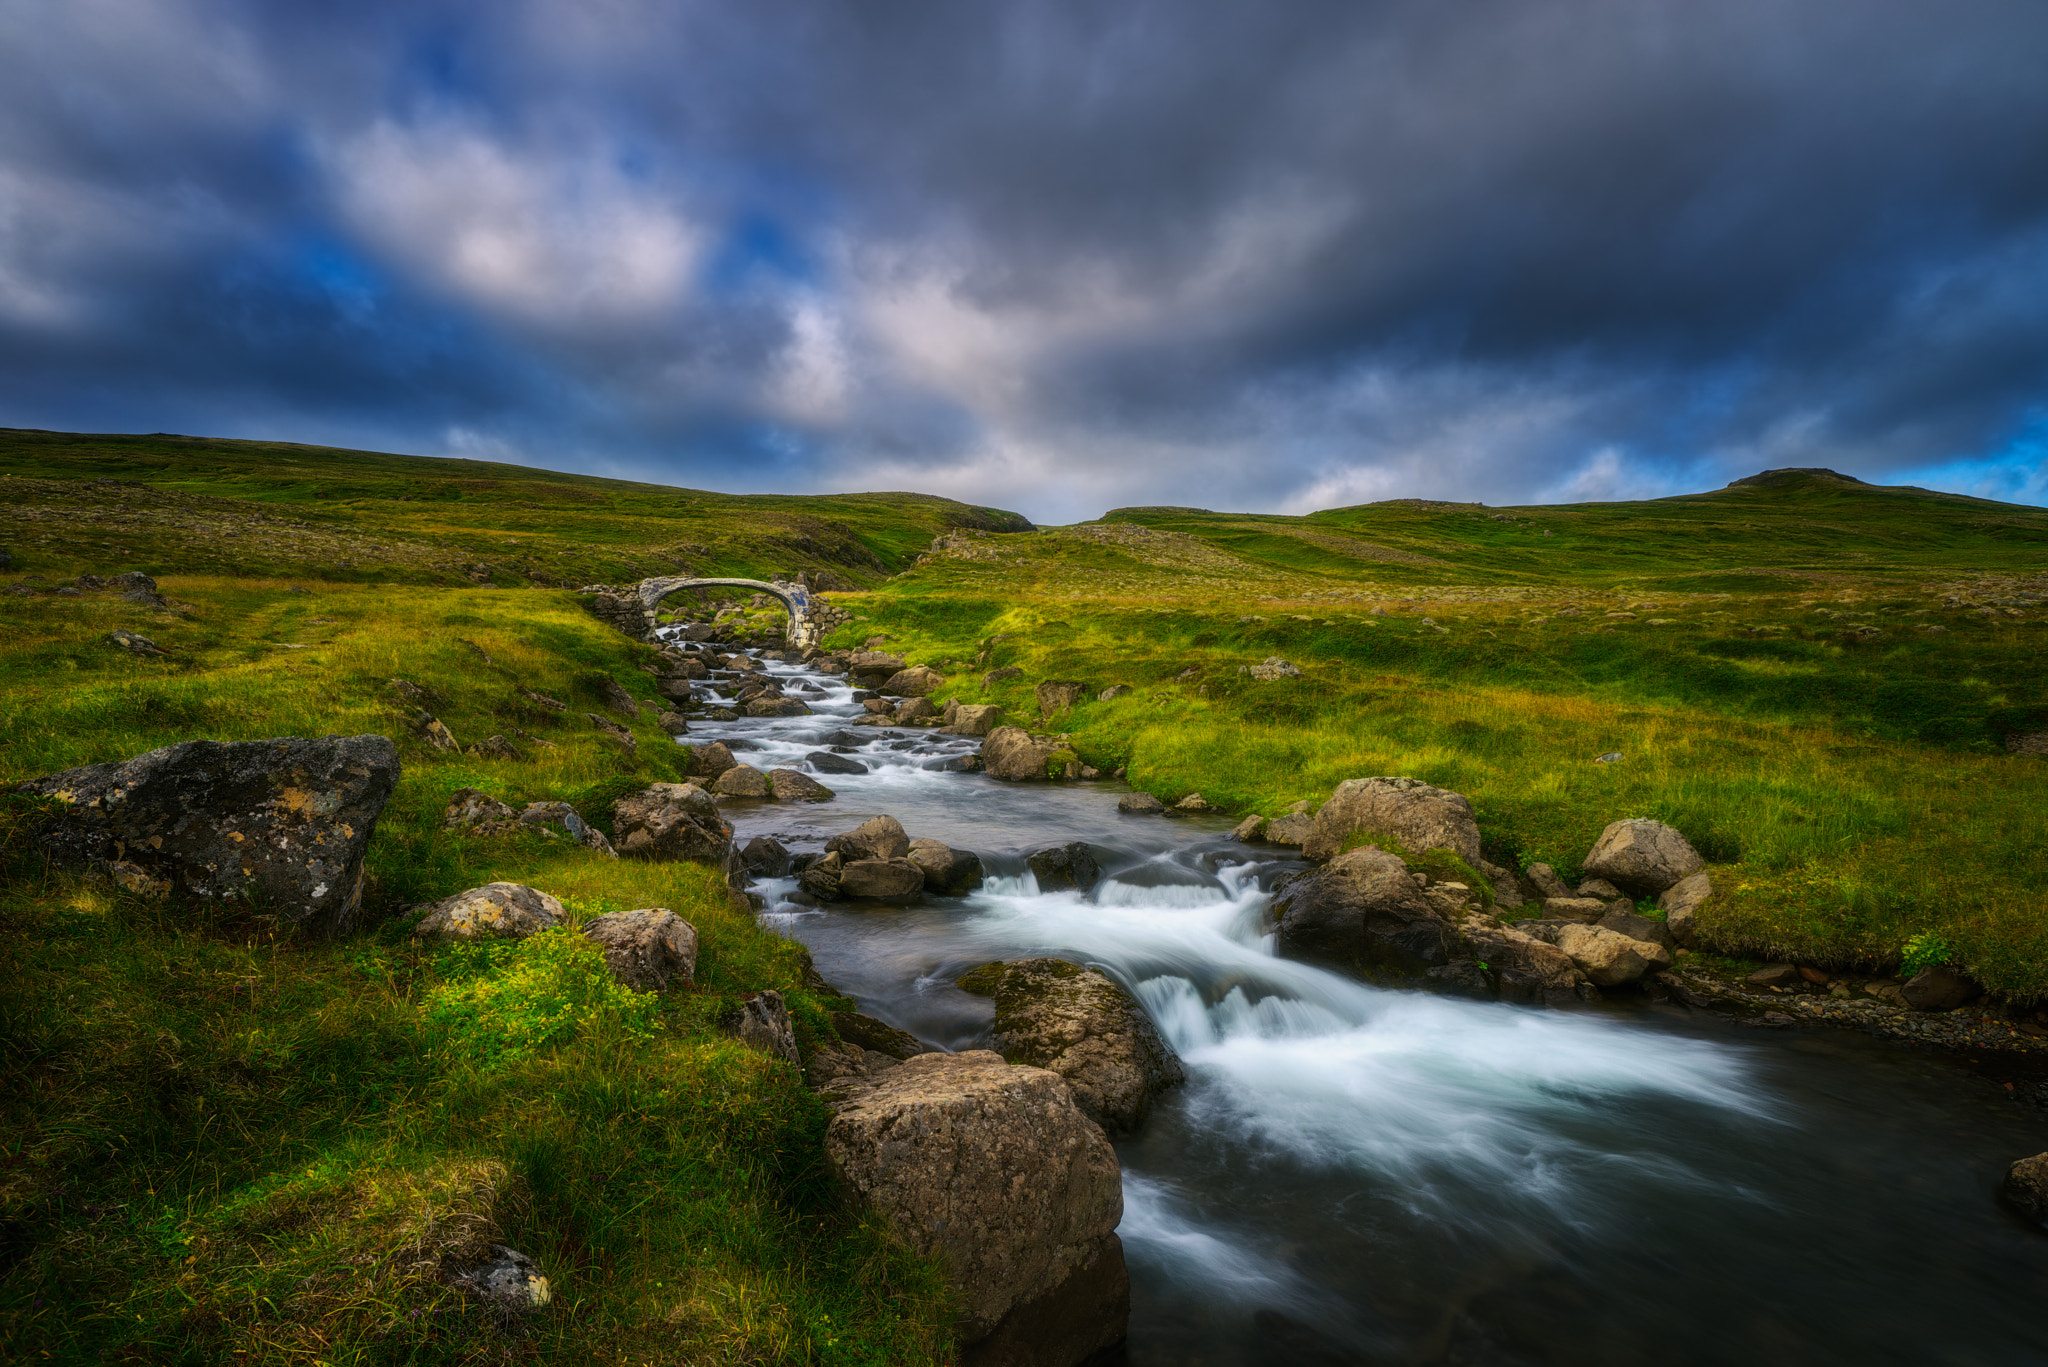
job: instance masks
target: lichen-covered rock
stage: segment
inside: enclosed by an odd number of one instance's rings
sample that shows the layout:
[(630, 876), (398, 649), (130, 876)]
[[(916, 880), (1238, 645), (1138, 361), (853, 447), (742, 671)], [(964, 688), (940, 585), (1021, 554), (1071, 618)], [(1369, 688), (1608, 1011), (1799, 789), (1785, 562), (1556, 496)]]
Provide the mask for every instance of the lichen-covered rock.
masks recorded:
[(727, 1023), (728, 1032), (748, 1046), (800, 1067), (801, 1060), (788, 1010), (780, 993), (772, 989), (751, 993), (744, 1001), (740, 1009)]
[(1089, 692), (1088, 686), (1083, 682), (1071, 680), (1048, 680), (1037, 684), (1035, 691), (1035, 698), (1040, 712), (1048, 716), (1071, 707), (1083, 699)]
[(889, 1025), (877, 1018), (856, 1012), (835, 1011), (830, 1014), (832, 1025), (841, 1038), (864, 1051), (880, 1053), (902, 1061), (925, 1053), (940, 1052), (908, 1032)]
[(1670, 967), (1671, 956), (1663, 946), (1633, 939), (1614, 930), (1595, 925), (1570, 924), (1559, 929), (1556, 945), (1593, 984), (1602, 987), (1619, 986), (1636, 981), (1649, 972)]
[(595, 713), (585, 713), (586, 718), (595, 729), (619, 742), (628, 753), (637, 751), (637, 739), (630, 730), (616, 722)]
[(1280, 657), (1269, 657), (1259, 664), (1248, 667), (1247, 671), (1253, 680), (1265, 682), (1300, 677), (1302, 672), (1298, 667)]
[(824, 802), (833, 800), (836, 796), (835, 792), (803, 772), (789, 768), (775, 768), (767, 774), (770, 793), (775, 800), (785, 802)]
[(557, 927), (563, 923), (564, 909), (559, 900), (530, 886), (511, 882), (496, 882), (463, 891), (430, 905), (414, 930), (422, 938), (447, 941), (524, 938)]
[(1655, 896), (1705, 868), (1705, 861), (1680, 832), (1664, 823), (1643, 817), (1609, 823), (1583, 863), (1586, 875), (1605, 879), (1621, 890), (1636, 896)]
[(1243, 842), (1253, 842), (1261, 840), (1269, 819), (1265, 817), (1254, 814), (1245, 817), (1231, 833), (1231, 838)]
[(693, 982), (698, 950), (698, 936), (694, 927), (666, 908), (652, 908), (602, 914), (583, 925), (581, 932), (602, 948), (608, 969), (618, 982), (636, 991), (659, 992), (668, 990), (672, 984), (686, 986)]
[(1419, 974), (1456, 956), (1458, 932), (1438, 915), (1401, 859), (1370, 845), (1336, 855), (1327, 865), (1288, 885), (1269, 913), (1277, 929), (1282, 955), (1325, 962), (1365, 973)]
[(445, 815), (444, 825), (449, 828), (494, 826), (515, 821), (517, 814), (514, 808), (471, 787), (463, 787), (453, 793)]
[(1378, 777), (1348, 780), (1340, 785), (1314, 816), (1314, 833), (1303, 849), (1308, 858), (1321, 860), (1337, 856), (1348, 838), (1358, 835), (1388, 837), (1416, 855), (1431, 849), (1448, 849), (1470, 865), (1479, 859), (1480, 836), (1471, 806), (1466, 797), (1410, 777)]
[(527, 1315), (544, 1308), (552, 1299), (552, 1287), (529, 1257), (505, 1245), (492, 1245), (490, 1259), (480, 1265), (450, 1270), (445, 1277), (448, 1285), (485, 1301), (504, 1314), (515, 1316)]
[(768, 776), (751, 766), (736, 764), (718, 775), (713, 785), (713, 791), (720, 796), (739, 798), (765, 799), (773, 795)]
[[(1128, 1320), (1128, 1279), (1115, 1229), (1122, 1212), (1120, 1169), (1108, 1139), (1078, 1107), (1066, 1082), (1050, 1071), (1007, 1064), (993, 1051), (920, 1055), (846, 1088), (826, 1133), (825, 1148), (834, 1170), (886, 1220), (896, 1237), (916, 1253), (940, 1260), (956, 1293), (964, 1362), (1077, 1363), (1124, 1338)], [(985, 1340), (1000, 1352), (976, 1351)]]
[(1184, 1081), (1182, 1065), (1129, 992), (1103, 974), (1055, 957), (983, 965), (957, 980), (964, 990), (994, 999), (996, 1010), (992, 1031), (993, 1044), (1009, 1061), (1045, 1068), (1066, 1078), (1081, 1109), (1113, 1136), (1137, 1130), (1158, 1092)]
[(842, 898), (899, 902), (915, 899), (924, 890), (923, 870), (910, 859), (900, 857), (883, 860), (873, 859), (847, 861), (841, 871), (838, 894)]
[(978, 856), (971, 852), (950, 847), (935, 839), (923, 838), (910, 842), (906, 857), (924, 872), (924, 890), (929, 893), (948, 896), (963, 895), (981, 886), (985, 876), (985, 870)]
[(1100, 867), (1087, 843), (1078, 841), (1036, 851), (1027, 857), (1027, 862), (1036, 880), (1040, 892), (1047, 892), (1072, 889), (1085, 892), (1093, 888), (1101, 876)]
[(986, 737), (1000, 725), (1004, 710), (1001, 705), (993, 704), (980, 705), (959, 704), (942, 728), (943, 733), (971, 737)]
[(631, 858), (662, 861), (692, 861), (723, 866), (730, 856), (733, 828), (719, 814), (713, 796), (695, 783), (656, 783), (637, 793), (619, 799), (615, 805), (613, 822), (619, 854)]
[(840, 853), (847, 860), (886, 860), (907, 856), (911, 843), (903, 827), (893, 816), (881, 815), (869, 819), (852, 830), (832, 837), (826, 843), (826, 851)]
[(470, 747), (469, 754), (474, 757), (507, 760), (517, 760), (522, 757), (517, 750), (504, 735), (492, 735)]
[(980, 753), (987, 773), (992, 777), (1008, 781), (1038, 781), (1048, 779), (1048, 765), (1059, 748), (1054, 742), (1034, 740), (1022, 727), (998, 726), (986, 735)]
[(125, 761), (84, 767), (24, 782), (15, 791), (59, 802), (37, 837), (58, 864), (78, 868), (131, 863), (153, 879), (203, 898), (249, 898), (310, 935), (335, 935), (354, 929), (359, 920), (364, 851), (401, 771), (396, 747), (388, 737), (365, 735), (235, 742), (189, 741), (155, 750)]

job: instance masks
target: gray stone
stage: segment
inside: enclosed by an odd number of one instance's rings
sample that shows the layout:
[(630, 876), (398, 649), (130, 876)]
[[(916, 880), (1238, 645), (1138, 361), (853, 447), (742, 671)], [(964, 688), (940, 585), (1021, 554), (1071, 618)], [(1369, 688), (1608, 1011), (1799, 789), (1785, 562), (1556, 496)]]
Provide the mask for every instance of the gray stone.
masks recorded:
[(799, 887), (806, 893), (821, 900), (832, 900), (838, 898), (842, 874), (847, 861), (839, 852), (830, 852), (803, 869), (798, 877)]
[(1029, 855), (1027, 861), (1041, 892), (1048, 892), (1073, 889), (1085, 892), (1093, 888), (1100, 878), (1100, 868), (1087, 844), (1076, 841), (1060, 846), (1044, 848)]
[(1104, 689), (1097, 695), (1098, 701), (1109, 702), (1129, 694), (1134, 691), (1130, 685), (1118, 684)]
[(516, 1317), (531, 1314), (547, 1306), (552, 1298), (552, 1287), (529, 1257), (505, 1245), (494, 1244), (488, 1262), (446, 1273), (446, 1281), (449, 1286), (482, 1300), (503, 1314)]
[(1600, 899), (1567, 896), (1546, 898), (1543, 903), (1543, 913), (1547, 918), (1591, 924), (1596, 922), (1609, 912), (1608, 904)]
[(586, 719), (591, 723), (593, 728), (617, 741), (630, 753), (637, 751), (637, 739), (628, 729), (609, 719), (594, 713), (585, 713)]
[(1022, 677), (1023, 672), (1021, 668), (1010, 666), (996, 669), (984, 674), (981, 681), (983, 691), (986, 692), (997, 684)]
[(496, 882), (460, 892), (430, 905), (414, 930), (422, 938), (445, 941), (520, 939), (561, 926), (565, 910), (557, 898), (526, 885), (510, 882)]
[(124, 630), (114, 630), (107, 635), (109, 642), (131, 653), (144, 656), (158, 656), (167, 654), (149, 638)]
[(667, 991), (672, 984), (686, 986), (693, 982), (698, 950), (698, 936), (695, 928), (666, 908), (652, 908), (602, 914), (583, 925), (582, 933), (601, 947), (611, 975), (624, 986), (643, 993)]
[(515, 821), (517, 814), (513, 808), (471, 787), (459, 788), (453, 795), (445, 814), (444, 825), (449, 828), (486, 826)]
[(1118, 804), (1119, 812), (1130, 814), (1146, 814), (1155, 815), (1164, 813), (1165, 805), (1155, 796), (1148, 792), (1133, 791), (1121, 795)]
[(469, 753), (474, 757), (508, 760), (516, 760), (521, 758), (520, 754), (504, 735), (492, 735), (470, 747)]
[(922, 697), (928, 695), (944, 685), (946, 677), (927, 666), (917, 665), (895, 671), (881, 685), (879, 691), (896, 696)]
[(1789, 987), (1804, 981), (1796, 965), (1785, 963), (1768, 965), (1748, 975), (1745, 981), (1752, 985), (1766, 987)]
[(1656, 944), (1668, 950), (1674, 947), (1671, 931), (1666, 923), (1630, 912), (1610, 911), (1593, 924), (1599, 927), (1610, 930), (1635, 940)]
[[(1122, 1214), (1120, 1170), (1107, 1138), (1077, 1106), (1066, 1081), (1046, 1070), (1009, 1065), (991, 1051), (920, 1055), (846, 1088), (826, 1133), (825, 1149), (834, 1171), (884, 1219), (906, 1247), (941, 1264), (955, 1292), (964, 1361), (1073, 1364), (1122, 1340), (1128, 1321), (1128, 1281), (1115, 1228)], [(1038, 1338), (1028, 1354), (1010, 1353), (1014, 1335)], [(1006, 1351), (985, 1358), (974, 1346), (990, 1339)], [(1042, 1336), (1058, 1335), (1056, 1347), (1047, 1351)]]
[(897, 707), (894, 716), (896, 722), (902, 726), (930, 721), (940, 717), (939, 711), (926, 696), (915, 696), (906, 699)]
[(950, 847), (934, 839), (925, 838), (910, 842), (907, 857), (924, 872), (924, 891), (938, 895), (963, 895), (981, 886), (985, 876), (985, 870), (978, 856), (971, 852)]
[(1713, 890), (1709, 875), (1702, 871), (1679, 881), (1658, 896), (1657, 906), (1666, 913), (1666, 922), (1674, 944), (1683, 946), (1692, 944), (1695, 939), (1695, 918), (1698, 911), (1712, 895)]
[(811, 709), (800, 700), (770, 693), (751, 698), (744, 706), (745, 714), (752, 717), (785, 717), (811, 715)]
[(1416, 974), (1453, 959), (1459, 934), (1434, 911), (1402, 860), (1372, 845), (1337, 854), (1327, 865), (1288, 885), (1272, 906), (1271, 916), (1278, 931), (1280, 952), (1285, 956), (1326, 962), (1355, 971)]
[(1198, 791), (1184, 796), (1169, 809), (1168, 815), (1199, 815), (1215, 810), (1211, 804), (1206, 801)]
[(959, 704), (957, 708), (949, 706), (949, 715), (942, 729), (943, 733), (971, 737), (986, 737), (1000, 725), (1005, 710), (998, 704)]
[(1598, 878), (1585, 878), (1576, 891), (1575, 895), (1582, 898), (1594, 898), (1604, 901), (1611, 901), (1625, 899), (1626, 895), (1621, 889), (1604, 879)]
[(1494, 895), (1494, 902), (1497, 907), (1506, 910), (1519, 909), (1525, 901), (1516, 878), (1511, 872), (1482, 859), (1474, 867), (1487, 881)]
[(1639, 817), (1608, 824), (1583, 864), (1587, 876), (1603, 878), (1633, 896), (1654, 896), (1705, 868), (1705, 862), (1680, 832), (1664, 823)]
[(852, 830), (830, 838), (826, 844), (826, 851), (839, 853), (847, 860), (888, 860), (906, 856), (912, 845), (900, 823), (893, 816), (881, 815), (869, 819)]
[(1499, 997), (1505, 1001), (1534, 1004), (1563, 1005), (1598, 995), (1566, 953), (1541, 938), (1479, 917), (1467, 918), (1463, 928), (1469, 950), (1492, 971)]
[(769, 771), (767, 777), (774, 800), (785, 802), (822, 802), (834, 800), (836, 793), (797, 769), (777, 768)]
[(914, 900), (923, 891), (924, 875), (920, 866), (908, 858), (848, 860), (842, 869), (838, 894), (843, 898), (900, 902)]
[(614, 679), (607, 678), (598, 687), (598, 692), (609, 709), (629, 719), (637, 718), (639, 714), (639, 704), (627, 690)]
[(1253, 842), (1261, 840), (1268, 822), (1266, 818), (1255, 814), (1246, 817), (1232, 832), (1232, 838), (1241, 842)]
[(1045, 1068), (1067, 1079), (1079, 1107), (1113, 1136), (1136, 1132), (1159, 1092), (1185, 1080), (1182, 1065), (1129, 992), (1101, 973), (1054, 957), (983, 965), (957, 980), (963, 990), (994, 999), (996, 1011), (991, 1033), (995, 1047), (1010, 1061)]
[(867, 1052), (877, 1052), (901, 1061), (927, 1053), (942, 1052), (924, 1043), (908, 1032), (889, 1025), (871, 1016), (856, 1012), (834, 1011), (829, 1014), (832, 1025), (841, 1038)]
[(1269, 657), (1260, 664), (1250, 666), (1248, 671), (1251, 678), (1257, 681), (1271, 681), (1300, 677), (1302, 672), (1299, 668), (1282, 658), (1276, 657)]
[(1391, 838), (1416, 855), (1431, 849), (1448, 849), (1470, 864), (1479, 859), (1479, 833), (1469, 801), (1463, 796), (1405, 776), (1353, 779), (1340, 784), (1315, 815), (1315, 834), (1303, 850), (1310, 859), (1329, 859), (1338, 853), (1347, 839), (1360, 835)]
[(683, 747), (687, 754), (685, 770), (690, 776), (711, 782), (738, 765), (729, 748), (721, 742), (714, 742), (708, 745)]
[(60, 805), (45, 818), (35, 837), (60, 867), (89, 868), (120, 862), (140, 867), (152, 879), (205, 899), (249, 899), (303, 932), (331, 936), (354, 930), (360, 919), (364, 852), (401, 772), (397, 749), (387, 737), (364, 735), (232, 742), (186, 741), (123, 761), (84, 767), (24, 782), (15, 791), (53, 799)]
[(763, 990), (748, 995), (737, 1013), (727, 1021), (727, 1032), (746, 1045), (796, 1066), (802, 1065), (788, 1009), (780, 993), (773, 990)]

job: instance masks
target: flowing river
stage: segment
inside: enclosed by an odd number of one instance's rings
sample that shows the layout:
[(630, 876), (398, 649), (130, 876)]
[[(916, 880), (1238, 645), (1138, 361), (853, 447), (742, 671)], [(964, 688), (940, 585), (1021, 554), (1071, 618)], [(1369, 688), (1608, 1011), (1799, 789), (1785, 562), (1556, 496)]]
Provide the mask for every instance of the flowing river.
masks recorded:
[[(724, 740), (745, 764), (806, 769), (804, 755), (836, 747), (868, 772), (816, 775), (839, 795), (817, 805), (725, 803), (741, 840), (769, 833), (800, 854), (875, 814), (981, 856), (990, 876), (980, 892), (913, 905), (799, 904), (793, 879), (759, 882), (768, 924), (808, 945), (822, 974), (867, 1012), (947, 1049), (984, 1047), (993, 1005), (952, 985), (960, 973), (993, 959), (1058, 954), (1100, 969), (1133, 990), (1186, 1064), (1187, 1084), (1166, 1094), (1138, 1136), (1120, 1143), (1133, 1308), (1128, 1353), (1131, 1364), (1957, 1364), (2048, 1363), (2048, 1241), (1995, 1204), (1996, 1183), (2010, 1161), (2048, 1146), (2042, 1117), (1950, 1062), (1849, 1034), (1757, 1031), (1680, 1007), (1618, 1002), (1575, 1011), (1483, 1004), (1373, 986), (1276, 956), (1259, 923), (1272, 877), (1301, 864), (1228, 839), (1228, 821), (1120, 815), (1117, 783), (1013, 785), (936, 767), (980, 742), (912, 728), (847, 727), (861, 711), (847, 682), (793, 665), (768, 665), (814, 716), (692, 724), (690, 743)], [(1023, 858), (1031, 850), (1079, 839), (1091, 843), (1106, 877), (1091, 893), (1039, 892)]]

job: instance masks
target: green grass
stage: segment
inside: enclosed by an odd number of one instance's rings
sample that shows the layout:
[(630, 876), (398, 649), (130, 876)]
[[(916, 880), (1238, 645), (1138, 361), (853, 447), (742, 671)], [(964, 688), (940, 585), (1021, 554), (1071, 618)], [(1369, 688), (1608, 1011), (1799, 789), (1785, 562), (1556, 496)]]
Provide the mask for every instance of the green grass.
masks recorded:
[[(453, 789), (473, 785), (511, 802), (563, 797), (605, 827), (615, 797), (677, 774), (676, 751), (643, 717), (631, 756), (584, 721), (607, 677), (650, 699), (649, 650), (603, 628), (566, 593), (430, 588), (185, 577), (162, 582), (187, 615), (150, 611), (112, 596), (0, 598), (0, 782), (132, 754), (183, 738), (379, 732), (399, 739), (405, 774), (371, 845), (365, 896), (382, 929), (343, 944), (297, 944), (253, 919), (143, 901), (38, 862), (19, 802), (0, 813), (0, 1358), (10, 1361), (369, 1363), (577, 1362), (941, 1363), (950, 1355), (949, 1303), (937, 1273), (896, 1250), (871, 1218), (845, 1206), (821, 1163), (823, 1109), (790, 1068), (726, 1039), (718, 1023), (752, 989), (783, 991), (807, 1046), (830, 1032), (826, 1010), (849, 1004), (809, 989), (801, 949), (762, 930), (707, 868), (617, 861), (538, 835), (485, 839), (441, 825)], [(668, 906), (700, 931), (698, 984), (655, 1001), (621, 999), (578, 936), (549, 936), (515, 946), (425, 948), (409, 940), (404, 908), (497, 878), (529, 883), (562, 898), (574, 923), (607, 910)], [(528, 1252), (555, 1284), (556, 1303), (529, 1327), (508, 1330), (439, 1284), (439, 1257), (474, 1254), (494, 1239)], [(438, 753), (408, 730), (394, 675), (434, 690), (436, 711), (465, 743), (521, 729), (522, 761)], [(139, 659), (104, 642), (116, 625), (144, 632), (173, 653)], [(524, 700), (523, 686), (571, 703), (559, 714)]]

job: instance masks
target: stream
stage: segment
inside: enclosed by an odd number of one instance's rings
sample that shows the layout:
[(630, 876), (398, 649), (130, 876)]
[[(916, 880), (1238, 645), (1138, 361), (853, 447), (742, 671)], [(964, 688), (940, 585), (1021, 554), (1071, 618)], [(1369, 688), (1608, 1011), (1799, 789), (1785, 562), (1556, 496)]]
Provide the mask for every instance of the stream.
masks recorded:
[[(767, 664), (814, 716), (692, 723), (688, 743), (726, 742), (744, 764), (810, 770), (804, 755), (836, 747), (869, 772), (815, 775), (838, 795), (825, 804), (722, 803), (741, 840), (771, 834), (799, 854), (877, 814), (982, 857), (989, 879), (978, 893), (909, 905), (800, 904), (793, 879), (757, 881), (767, 925), (808, 945), (822, 974), (867, 1012), (948, 1050), (985, 1046), (993, 1005), (952, 985), (962, 972), (994, 959), (1058, 954), (1095, 967), (1132, 989), (1187, 1066), (1187, 1084), (1164, 1095), (1139, 1135), (1119, 1143), (1133, 1302), (1130, 1364), (1814, 1364), (2040, 1364), (2048, 1361), (2048, 1242), (1994, 1201), (2009, 1162), (2048, 1147), (2048, 1121), (1950, 1060), (1842, 1032), (1763, 1031), (1679, 1006), (1625, 1000), (1568, 1010), (1485, 1004), (1375, 986), (1275, 955), (1259, 924), (1271, 879), (1301, 862), (1228, 839), (1229, 820), (1120, 815), (1121, 784), (1010, 784), (934, 767), (980, 742), (915, 728), (847, 727), (862, 711), (848, 682), (792, 664)], [(1105, 876), (1092, 893), (1039, 892), (1023, 856), (1077, 838), (1091, 843)], [(733, 678), (714, 674), (709, 693), (729, 697)]]

